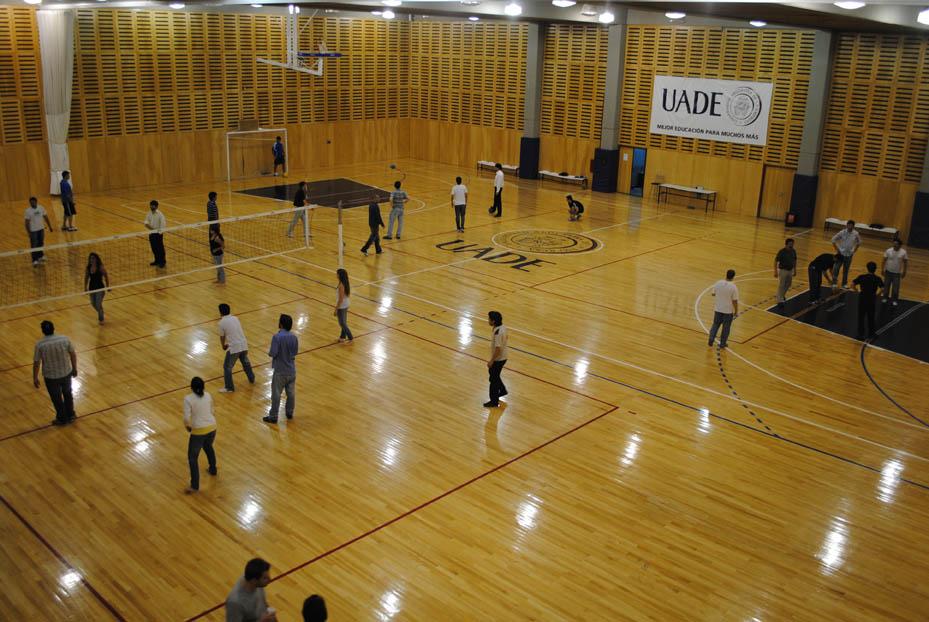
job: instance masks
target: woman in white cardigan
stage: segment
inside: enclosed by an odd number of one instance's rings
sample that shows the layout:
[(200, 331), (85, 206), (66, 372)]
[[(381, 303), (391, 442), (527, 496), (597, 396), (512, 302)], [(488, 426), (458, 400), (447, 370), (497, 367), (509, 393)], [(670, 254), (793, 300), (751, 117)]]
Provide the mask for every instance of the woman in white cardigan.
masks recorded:
[(188, 457), (191, 479), (190, 486), (187, 490), (188, 494), (195, 492), (199, 489), (199, 471), (198, 460), (201, 449), (206, 453), (209, 465), (209, 474), (217, 475), (216, 458), (213, 446), (216, 433), (216, 422), (213, 410), (213, 403), (211, 395), (205, 391), (205, 384), (202, 378), (194, 377), (191, 381), (191, 393), (184, 397), (184, 423), (186, 428), (190, 433), (188, 448)]

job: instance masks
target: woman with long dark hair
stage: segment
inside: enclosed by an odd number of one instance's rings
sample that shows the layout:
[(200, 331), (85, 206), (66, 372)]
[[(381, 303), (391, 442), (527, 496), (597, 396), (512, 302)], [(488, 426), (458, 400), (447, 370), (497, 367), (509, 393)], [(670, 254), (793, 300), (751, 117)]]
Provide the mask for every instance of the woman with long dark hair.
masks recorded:
[(110, 286), (108, 274), (99, 255), (95, 252), (91, 252), (88, 257), (88, 261), (85, 271), (84, 288), (89, 294), (91, 304), (98, 314), (98, 320), (100, 324), (104, 324), (104, 313), (102, 301), (106, 292)]
[(213, 403), (211, 395), (205, 391), (205, 383), (201, 377), (193, 377), (190, 385), (191, 393), (184, 397), (184, 424), (190, 435), (188, 445), (188, 458), (191, 481), (187, 492), (196, 492), (199, 488), (199, 469), (198, 460), (201, 449), (206, 453), (209, 466), (208, 472), (212, 475), (217, 475), (216, 457), (213, 448), (216, 431), (216, 422), (213, 409)]
[(337, 301), (334, 314), (338, 319), (341, 330), (339, 342), (352, 342), (353, 336), (347, 324), (347, 316), (350, 303), (350, 287), (349, 278), (346, 270), (341, 268), (336, 271), (339, 282), (337, 289)]

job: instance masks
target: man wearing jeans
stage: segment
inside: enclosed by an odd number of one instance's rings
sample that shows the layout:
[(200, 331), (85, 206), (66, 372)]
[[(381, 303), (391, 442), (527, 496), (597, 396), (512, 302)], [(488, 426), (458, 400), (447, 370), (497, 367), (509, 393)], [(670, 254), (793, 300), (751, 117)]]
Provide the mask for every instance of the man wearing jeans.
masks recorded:
[(295, 360), (298, 350), (298, 338), (290, 332), (293, 322), (292, 317), (286, 314), (281, 314), (279, 320), (279, 332), (273, 336), (268, 355), (272, 358), (272, 381), (271, 406), (268, 415), (262, 419), (268, 423), (277, 423), (278, 417), (281, 393), (285, 390), (287, 399), (285, 409), (285, 415), (288, 420), (293, 418), (295, 402), (295, 381), (296, 375)]
[(235, 389), (232, 374), (236, 361), (240, 361), (250, 384), (254, 384), (255, 378), (248, 355), (248, 345), (239, 319), (230, 313), (230, 305), (223, 303), (218, 306), (221, 317), (218, 327), (222, 348), (226, 351), (223, 368), (224, 374), (224, 387), (219, 390), (220, 393), (234, 392)]
[(715, 298), (714, 309), (714, 318), (709, 335), (708, 346), (713, 347), (718, 329), (722, 326), (719, 348), (726, 348), (732, 320), (738, 311), (738, 290), (733, 281), (736, 272), (731, 269), (726, 272), (726, 279), (718, 281), (713, 288), (713, 294)]
[(30, 240), (30, 246), (33, 250), (31, 254), (33, 262), (33, 266), (38, 266), (40, 263), (45, 261), (44, 252), (41, 250), (44, 246), (44, 236), (46, 224), (50, 232), (53, 230), (44, 207), (38, 205), (36, 197), (30, 197), (29, 200), (30, 207), (26, 209), (24, 214), (26, 231)]
[(906, 275), (908, 264), (908, 256), (906, 250), (902, 248), (902, 241), (898, 238), (893, 239), (893, 247), (886, 250), (884, 254), (882, 269), (884, 276), (885, 285), (883, 302), (887, 302), (889, 297), (895, 307), (898, 303), (900, 286), (902, 278)]
[(792, 283), (792, 279), (796, 274), (796, 268), (797, 256), (794, 247), (794, 239), (788, 238), (785, 242), (785, 247), (778, 252), (775, 259), (775, 266), (774, 275), (779, 281), (776, 296), (777, 306), (783, 309), (786, 299), (786, 294)]
[(394, 190), (390, 194), (390, 199), (392, 206), (389, 216), (387, 234), (384, 239), (388, 240), (392, 239), (395, 220), (398, 222), (396, 239), (401, 239), (403, 226), (404, 208), (405, 204), (409, 199), (405, 191), (401, 190), (401, 181), (394, 181)]
[(35, 387), (40, 388), (39, 375), (40, 366), (46, 387), (56, 412), (56, 418), (52, 421), (52, 425), (65, 425), (75, 420), (71, 382), (72, 377), (77, 377), (76, 353), (69, 339), (62, 335), (54, 335), (54, 324), (50, 321), (46, 320), (41, 323), (41, 329), (44, 337), (36, 343), (34, 352), (33, 381)]
[(495, 408), (499, 406), (499, 398), (505, 396), (508, 392), (501, 378), (502, 370), (508, 359), (508, 338), (507, 329), (503, 325), (501, 312), (491, 310), (488, 314), (488, 322), (493, 328), (491, 347), (491, 356), (487, 363), (489, 378), (489, 401), (483, 404), (486, 408)]
[(861, 242), (859, 233), (855, 229), (855, 220), (848, 220), (845, 229), (840, 231), (832, 237), (831, 241), (837, 254), (836, 261), (833, 271), (832, 285), (836, 286), (838, 282), (839, 271), (842, 267), (842, 287), (847, 289), (848, 273), (852, 260), (854, 254), (857, 250)]

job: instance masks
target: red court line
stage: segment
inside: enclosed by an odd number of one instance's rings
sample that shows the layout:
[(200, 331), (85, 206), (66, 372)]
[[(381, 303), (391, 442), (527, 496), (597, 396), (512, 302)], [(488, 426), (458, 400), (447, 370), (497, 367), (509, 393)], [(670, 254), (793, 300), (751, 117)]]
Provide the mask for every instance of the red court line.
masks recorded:
[(121, 621), (125, 621), (125, 619), (119, 612), (90, 582), (56, 549), (51, 545), (49, 541), (38, 532), (9, 502), (4, 496), (0, 495), (0, 501), (36, 538), (49, 552), (71, 572), (75, 573), (80, 577), (80, 581), (103, 606), (113, 615), (114, 619)]
[[(470, 485), (487, 477), (587, 426), (616, 411), (620, 407), (613, 407), (540, 444), (472, 478), (381, 524), (300, 564), (289, 569), (273, 578), (272, 582), (282, 579), (296, 572), (384, 529), (395, 523), (424, 509)], [(222, 608), (225, 603), (221, 603), (188, 618), (186, 622), (192, 622)]]

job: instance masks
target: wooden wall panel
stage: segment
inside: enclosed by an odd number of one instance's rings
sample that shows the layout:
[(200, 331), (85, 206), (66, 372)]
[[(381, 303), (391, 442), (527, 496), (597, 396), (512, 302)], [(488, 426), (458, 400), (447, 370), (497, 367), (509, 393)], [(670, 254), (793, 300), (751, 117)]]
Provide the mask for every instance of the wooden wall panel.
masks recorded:
[(30, 142), (40, 142), (44, 140), (44, 115), (41, 84), (42, 80), (38, 31), (35, 10), (29, 7), (16, 7), (0, 6), (0, 144), (12, 144)]
[(474, 170), (477, 160), (494, 160), (510, 164), (518, 164), (521, 132), (516, 130), (505, 130), (460, 123), (452, 123), (412, 118), (409, 122), (411, 139), (410, 144), (410, 157), (423, 160), (446, 163), (461, 166), (467, 171)]
[(601, 26), (589, 25), (551, 24), (545, 27), (545, 39), (540, 114), (540, 130), (542, 134), (599, 140), (601, 135), (602, 116), (606, 77), (608, 30)]
[(571, 174), (591, 176), (590, 167), (590, 162), (593, 158), (595, 149), (599, 146), (599, 139), (587, 139), (541, 134), (540, 139), (540, 157), (539, 166), (541, 170), (550, 170), (558, 172), (567, 172)]
[(814, 223), (821, 223), (828, 217), (851, 219), (869, 224), (877, 222), (900, 229), (903, 240), (908, 235), (914, 200), (918, 187), (918, 182), (897, 182), (874, 176), (828, 171), (820, 171), (817, 201)]

